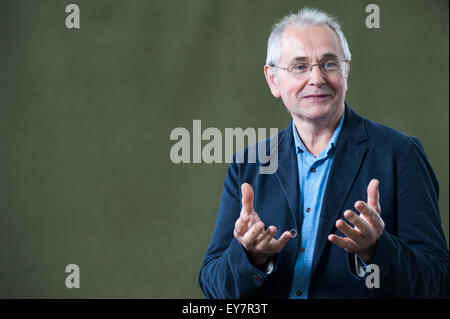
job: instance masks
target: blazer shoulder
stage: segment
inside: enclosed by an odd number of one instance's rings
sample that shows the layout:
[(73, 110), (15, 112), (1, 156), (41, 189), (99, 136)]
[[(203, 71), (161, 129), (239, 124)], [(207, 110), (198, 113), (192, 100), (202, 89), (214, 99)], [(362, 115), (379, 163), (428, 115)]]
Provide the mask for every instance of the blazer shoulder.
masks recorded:
[(418, 139), (394, 128), (378, 123), (366, 118), (363, 118), (364, 125), (365, 125), (368, 136), (372, 143), (376, 143), (380, 145), (384, 145), (393, 147), (398, 148), (412, 140), (416, 140)]

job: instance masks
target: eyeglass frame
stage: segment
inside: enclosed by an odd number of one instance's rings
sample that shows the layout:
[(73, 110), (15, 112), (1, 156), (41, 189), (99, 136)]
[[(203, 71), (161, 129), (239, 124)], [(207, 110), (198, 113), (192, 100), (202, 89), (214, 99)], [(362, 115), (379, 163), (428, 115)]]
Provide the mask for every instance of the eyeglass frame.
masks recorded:
[[(318, 66), (320, 71), (325, 74), (330, 71), (323, 70), (323, 66), (324, 64), (330, 62), (329, 58), (328, 60), (319, 63), (313, 64), (312, 64), (305, 62), (300, 62), (292, 64), (286, 67), (280, 67), (274, 64), (271, 64), (268, 66), (273, 67), (287, 71), (292, 74), (293, 70), (293, 67), (299, 64), (304, 64), (308, 65), (308, 70), (304, 72), (305, 75), (309, 75), (311, 73), (314, 66)], [(343, 62), (348, 63), (350, 60), (338, 57), (337, 59), (339, 62)], [(298, 73), (301, 74), (303, 73)]]

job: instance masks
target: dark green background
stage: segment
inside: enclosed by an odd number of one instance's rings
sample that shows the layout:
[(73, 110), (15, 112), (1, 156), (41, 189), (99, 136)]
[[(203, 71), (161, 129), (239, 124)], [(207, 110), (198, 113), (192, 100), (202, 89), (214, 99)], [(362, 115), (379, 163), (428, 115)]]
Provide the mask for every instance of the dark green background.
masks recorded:
[[(217, 127), (223, 132), (225, 127), (284, 128), (289, 124), (290, 117), (281, 102), (271, 96), (263, 75), (267, 39), (271, 25), (283, 16), (306, 5), (324, 9), (342, 22), (353, 57), (347, 101), (361, 115), (420, 138), (441, 184), (440, 206), (445, 231), (448, 239), (449, 148), (448, 1), (241, 1), (197, 0), (147, 1), (77, 0), (81, 10), (81, 30), (70, 30), (65, 27), (65, 8), (71, 1), (0, 0), (0, 297), (84, 298), (197, 298), (203, 296), (197, 285), (198, 272), (214, 226), (227, 164), (173, 164), (169, 159), (171, 129), (184, 127), (192, 131), (192, 119), (202, 119), (202, 128)], [(381, 29), (367, 29), (365, 7), (371, 3), (379, 4), (381, 11)], [(71, 263), (79, 264), (81, 271), (81, 289), (67, 289), (65, 267)]]

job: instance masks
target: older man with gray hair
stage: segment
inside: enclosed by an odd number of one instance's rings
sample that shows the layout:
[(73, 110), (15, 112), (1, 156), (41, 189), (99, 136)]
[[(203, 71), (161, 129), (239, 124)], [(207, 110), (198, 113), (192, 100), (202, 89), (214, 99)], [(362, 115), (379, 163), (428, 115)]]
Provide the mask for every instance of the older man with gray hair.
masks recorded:
[(200, 271), (199, 284), (205, 295), (210, 298), (407, 298), (448, 298), (448, 251), (442, 229), (438, 204), (438, 182), (419, 140), (361, 117), (345, 103), (351, 56), (347, 41), (338, 22), (327, 14), (316, 9), (304, 8), (296, 14), (289, 15), (274, 26), (268, 41), (267, 58), (264, 73), (273, 97), (281, 98), (292, 117), (290, 126), (278, 134), (278, 171), (273, 174), (259, 174), (258, 168), (261, 164), (234, 162), (230, 164), (224, 186), (215, 229)]

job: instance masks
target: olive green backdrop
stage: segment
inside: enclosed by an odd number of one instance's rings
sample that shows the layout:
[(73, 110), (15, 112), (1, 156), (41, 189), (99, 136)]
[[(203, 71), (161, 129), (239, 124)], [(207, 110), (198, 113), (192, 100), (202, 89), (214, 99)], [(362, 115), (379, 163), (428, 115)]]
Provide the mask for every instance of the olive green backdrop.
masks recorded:
[[(448, 1), (376, 1), (381, 11), (381, 29), (367, 29), (365, 7), (373, 1), (241, 1), (197, 0), (147, 1), (77, 0), (81, 13), (81, 28), (70, 30), (65, 27), (65, 8), (71, 1), (0, 0), (0, 298), (203, 298), (197, 284), (198, 272), (214, 226), (227, 164), (172, 164), (168, 153), (175, 142), (169, 140), (169, 133), (178, 126), (192, 131), (192, 119), (201, 119), (203, 128), (216, 127), (223, 132), (226, 127), (283, 128), (289, 124), (290, 117), (281, 102), (271, 96), (263, 75), (267, 37), (272, 24), (283, 16), (306, 5), (314, 6), (335, 15), (341, 21), (353, 55), (347, 101), (361, 115), (420, 138), (441, 184), (440, 206), (445, 231), (448, 239), (449, 123), (448, 65), (449, 57)], [(81, 267), (81, 289), (66, 289), (65, 266), (74, 263)]]

